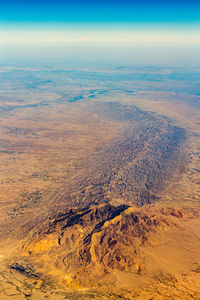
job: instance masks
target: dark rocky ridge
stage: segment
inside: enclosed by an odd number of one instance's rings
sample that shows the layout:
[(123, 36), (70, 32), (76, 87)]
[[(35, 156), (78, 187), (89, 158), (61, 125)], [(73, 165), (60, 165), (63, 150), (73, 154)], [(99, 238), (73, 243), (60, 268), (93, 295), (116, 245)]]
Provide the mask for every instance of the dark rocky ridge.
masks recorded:
[(167, 181), (171, 180), (179, 164), (181, 145), (186, 137), (186, 133), (184, 129), (176, 126), (173, 126), (168, 119), (150, 112), (143, 111), (134, 106), (128, 106), (110, 102), (110, 103), (95, 104), (92, 109), (102, 115), (103, 118), (115, 119), (121, 122), (122, 126), (122, 130), (120, 139), (111, 144), (108, 148), (101, 150), (94, 161), (88, 165), (87, 169), (82, 175), (69, 183), (65, 184), (50, 197), (50, 206), (54, 206), (53, 211), (59, 207), (65, 208), (70, 206), (83, 207), (88, 205), (109, 202), (114, 203), (115, 199), (120, 199), (120, 203), (127, 203), (139, 206), (152, 203), (159, 199), (159, 192), (165, 185)]
[[(130, 106), (112, 102), (107, 103), (103, 102), (101, 104), (95, 103), (88, 107), (92, 113), (99, 114), (101, 119), (118, 120), (121, 128), (119, 137), (97, 151), (94, 156), (88, 163), (84, 162), (84, 166), (78, 176), (70, 178), (59, 187), (55, 192), (48, 194), (42, 199), (36, 194), (25, 195), (26, 199), (30, 198), (30, 204), (22, 204), (19, 208), (25, 208), (22, 213), (11, 217), (7, 224), (2, 224), (0, 232), (3, 240), (5, 235), (20, 238), (25, 237), (32, 230), (37, 231), (39, 225), (44, 223), (44, 221), (53, 218), (58, 219), (60, 214), (71, 209), (90, 209), (90, 205), (97, 205), (101, 203), (109, 203), (113, 205), (134, 205), (139, 207), (144, 205), (153, 203), (159, 200), (160, 192), (173, 177), (179, 167), (184, 164), (180, 160), (180, 155), (182, 151), (182, 144), (186, 138), (186, 134), (184, 129), (172, 125), (168, 119), (154, 113), (143, 111), (134, 106)], [(80, 108), (84, 111), (85, 107)]]

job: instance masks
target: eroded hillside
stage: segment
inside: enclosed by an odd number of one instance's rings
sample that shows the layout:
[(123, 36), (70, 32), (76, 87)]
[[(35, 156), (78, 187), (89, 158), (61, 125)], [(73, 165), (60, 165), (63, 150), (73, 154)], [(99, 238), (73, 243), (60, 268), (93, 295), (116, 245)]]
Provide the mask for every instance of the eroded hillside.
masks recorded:
[(4, 299), (7, 295), (14, 299), (45, 299), (45, 297), (52, 299), (157, 299), (199, 299), (200, 265), (199, 241), (200, 237), (197, 228), (200, 224), (199, 217), (195, 211), (157, 206), (145, 206), (141, 208), (122, 206), (112, 206), (108, 204), (102, 204), (97, 206), (89, 207), (82, 210), (69, 210), (40, 225), (37, 232), (33, 231), (18, 253), (12, 254), (6, 265), (2, 267), (1, 276), (2, 288), (0, 294)]

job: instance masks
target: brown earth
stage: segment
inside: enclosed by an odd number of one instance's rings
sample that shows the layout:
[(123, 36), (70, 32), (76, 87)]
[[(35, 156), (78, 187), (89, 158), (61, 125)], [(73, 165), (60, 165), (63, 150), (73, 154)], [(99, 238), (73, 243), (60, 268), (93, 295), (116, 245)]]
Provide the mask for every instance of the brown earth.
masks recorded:
[[(166, 99), (160, 95), (147, 93), (141, 97), (126, 96), (123, 100), (117, 99), (78, 103), (52, 104), (47, 107), (18, 107), (0, 116), (1, 164), (0, 179), (1, 190), (0, 199), (0, 237), (1, 241), (0, 262), (1, 266), (0, 279), (0, 299), (150, 299), (200, 299), (200, 269), (199, 168), (200, 162), (199, 149), (200, 141), (199, 116), (197, 110), (184, 102), (176, 102), (173, 94)], [(18, 105), (13, 101), (6, 102), (8, 106)]]

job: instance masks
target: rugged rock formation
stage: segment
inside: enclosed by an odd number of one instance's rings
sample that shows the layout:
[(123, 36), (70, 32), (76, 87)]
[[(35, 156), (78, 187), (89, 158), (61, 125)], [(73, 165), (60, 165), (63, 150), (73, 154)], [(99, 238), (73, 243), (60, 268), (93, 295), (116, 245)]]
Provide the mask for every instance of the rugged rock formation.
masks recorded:
[(26, 267), (18, 262), (14, 263), (9, 267), (30, 277), (36, 277), (42, 274), (42, 278), (48, 281), (50, 279), (59, 284), (68, 288), (97, 287), (100, 280), (107, 274), (117, 271), (129, 272), (134, 274), (145, 275), (147, 271), (145, 264), (145, 253), (141, 247), (153, 246), (159, 244), (162, 232), (170, 228), (177, 227), (180, 221), (189, 217), (188, 213), (174, 208), (160, 208), (152, 206), (141, 208), (128, 207), (124, 205), (115, 207), (108, 204), (104, 204), (80, 210), (70, 210), (65, 213), (54, 218), (47, 222), (30, 237), (30, 241), (24, 245), (22, 260), (27, 262), (27, 265), (34, 265), (37, 271), (35, 274), (30, 267)]
[[(8, 260), (7, 267), (2, 268), (2, 286), (5, 287), (1, 292), (5, 294), (6, 287), (10, 285), (17, 287), (19, 299), (24, 299), (28, 297), (32, 299), (54, 296), (52, 299), (89, 299), (142, 299), (150, 299), (150, 295), (164, 297), (167, 292), (172, 299), (177, 295), (189, 300), (190, 295), (198, 295), (199, 271), (200, 260), (198, 227), (200, 223), (197, 213), (191, 210), (162, 207), (158, 205), (145, 206), (141, 208), (126, 205), (114, 206), (106, 203), (81, 209), (70, 209), (61, 214), (55, 215), (30, 233), (28, 241), (24, 242), (23, 247)], [(183, 290), (182, 285), (187, 285), (191, 278), (196, 282), (197, 286), (193, 291)], [(190, 256), (191, 263), (187, 263)], [(183, 265), (184, 258), (187, 264)], [(189, 247), (192, 242), (193, 248)], [(191, 259), (191, 250), (193, 254)]]
[(175, 171), (177, 172), (181, 159), (180, 155), (182, 143), (185, 141), (186, 133), (184, 129), (171, 124), (169, 120), (153, 113), (143, 111), (134, 106), (123, 105), (115, 102), (106, 103), (95, 103), (95, 112), (101, 113), (101, 118), (108, 118), (112, 120), (117, 120), (121, 123), (122, 129), (120, 139), (113, 142), (107, 147), (100, 151), (94, 160), (89, 164), (87, 168), (81, 175), (68, 183), (64, 184), (61, 188), (51, 195), (50, 202), (53, 206), (57, 205), (56, 209), (72, 206), (83, 207), (89, 204), (95, 204), (108, 202), (116, 204), (123, 203), (133, 204), (137, 206), (153, 203), (159, 199), (159, 193), (163, 188), (167, 182), (171, 180)]

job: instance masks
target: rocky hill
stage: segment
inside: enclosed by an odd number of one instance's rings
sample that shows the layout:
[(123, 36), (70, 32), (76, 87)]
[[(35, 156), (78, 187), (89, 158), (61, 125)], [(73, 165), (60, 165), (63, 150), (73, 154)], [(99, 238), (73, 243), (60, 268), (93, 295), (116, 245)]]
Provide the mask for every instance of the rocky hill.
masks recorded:
[[(29, 239), (24, 243), (20, 252), (15, 254), (9, 262), (7, 271), (2, 272), (4, 287), (11, 285), (16, 291), (17, 299), (35, 299), (39, 296), (41, 300), (45, 295), (52, 299), (66, 299), (151, 299), (158, 299), (167, 295), (173, 299), (190, 299), (200, 297), (198, 290), (200, 279), (199, 268), (200, 264), (199, 243), (199, 233), (193, 229), (199, 224), (198, 217), (194, 211), (174, 208), (161, 207), (152, 205), (139, 208), (123, 205), (115, 207), (109, 204), (100, 205), (76, 210), (69, 210), (46, 222), (30, 235)], [(191, 277), (196, 282), (191, 291), (186, 288), (187, 284)], [(193, 254), (188, 265), (188, 259), (191, 253), (190, 243), (193, 243)], [(192, 230), (196, 236), (190, 235)], [(3, 289), (0, 293), (1, 296), (5, 290)], [(183, 264), (185, 258), (187, 263)]]

